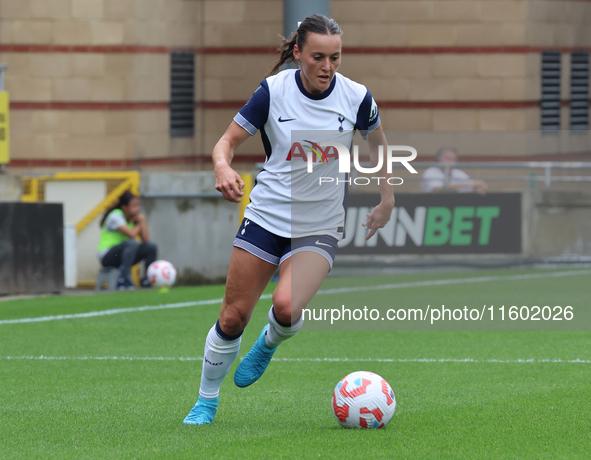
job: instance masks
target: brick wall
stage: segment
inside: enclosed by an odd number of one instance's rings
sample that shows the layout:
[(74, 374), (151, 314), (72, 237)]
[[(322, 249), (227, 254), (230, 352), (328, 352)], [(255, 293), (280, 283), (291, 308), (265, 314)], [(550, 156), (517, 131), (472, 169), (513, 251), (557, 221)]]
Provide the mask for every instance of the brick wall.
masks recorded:
[[(16, 166), (27, 168), (52, 166), (88, 167), (88, 160), (106, 160), (109, 167), (147, 166), (186, 163), (186, 167), (207, 167), (210, 151), (233, 117), (272, 66), (277, 56), (271, 51), (281, 43), (282, 0), (0, 0), (0, 60), (10, 66), (5, 80), (12, 102), (12, 157)], [(540, 50), (562, 48), (566, 68), (569, 49), (591, 49), (591, 1), (496, 0), (332, 0), (331, 12), (343, 29), (344, 54), (340, 72), (368, 86), (379, 104), (385, 129), (535, 129), (539, 128)], [(169, 52), (180, 49), (196, 51), (196, 136), (191, 139), (170, 139), (168, 124), (169, 76)], [(261, 156), (262, 149), (258, 136), (242, 145), (238, 153), (250, 162), (254, 155)], [(568, 70), (564, 70), (563, 99), (568, 99)]]
[[(175, 49), (195, 49), (200, 46), (203, 5), (197, 0), (1, 0), (0, 5), (0, 61), (7, 63), (6, 86), (12, 102), (11, 119), (12, 138), (11, 157), (18, 166), (20, 160), (34, 160), (44, 168), (47, 163), (39, 160), (56, 160), (58, 164), (85, 164), (76, 160), (108, 160), (111, 165), (124, 167), (132, 159), (194, 155), (199, 145), (198, 139), (170, 139), (168, 124), (169, 114), (167, 106), (170, 89), (169, 51)], [(202, 86), (197, 78), (196, 90)]]
[(169, 46), (194, 46), (199, 39), (201, 23), (198, 18), (201, 6), (199, 0), (3, 0), (0, 4), (0, 39), (2, 43), (70, 45), (146, 45)]

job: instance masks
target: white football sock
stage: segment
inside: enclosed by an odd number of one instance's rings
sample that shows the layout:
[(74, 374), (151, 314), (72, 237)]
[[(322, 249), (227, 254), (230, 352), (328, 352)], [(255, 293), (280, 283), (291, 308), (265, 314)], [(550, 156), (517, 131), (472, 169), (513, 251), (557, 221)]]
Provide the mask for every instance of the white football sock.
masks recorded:
[(269, 348), (273, 348), (277, 346), (282, 342), (294, 336), (301, 328), (303, 324), (303, 315), (301, 315), (292, 325), (280, 324), (275, 315), (273, 305), (268, 313), (269, 327), (266, 334), (265, 339), (266, 344)]
[(206, 338), (199, 396), (206, 399), (212, 399), (218, 396), (221, 385), (232, 364), (237, 357), (239, 352), (241, 341), (241, 334), (237, 337), (226, 336), (221, 329), (218, 321), (210, 330)]

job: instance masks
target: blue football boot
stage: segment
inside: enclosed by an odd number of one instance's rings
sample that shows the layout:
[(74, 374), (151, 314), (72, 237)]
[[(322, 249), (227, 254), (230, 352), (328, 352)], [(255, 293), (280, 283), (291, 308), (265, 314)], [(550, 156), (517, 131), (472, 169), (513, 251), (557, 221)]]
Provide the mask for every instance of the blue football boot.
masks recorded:
[(219, 397), (212, 399), (203, 399), (199, 397), (197, 402), (190, 412), (183, 421), (184, 424), (193, 425), (203, 425), (212, 423), (216, 414), (219, 402)]
[(234, 377), (234, 381), (237, 386), (243, 388), (252, 384), (258, 380), (264, 372), (277, 348), (278, 347), (270, 348), (266, 345), (265, 336), (269, 325), (267, 324), (263, 329), (261, 333), (251, 349), (240, 363), (235, 372)]

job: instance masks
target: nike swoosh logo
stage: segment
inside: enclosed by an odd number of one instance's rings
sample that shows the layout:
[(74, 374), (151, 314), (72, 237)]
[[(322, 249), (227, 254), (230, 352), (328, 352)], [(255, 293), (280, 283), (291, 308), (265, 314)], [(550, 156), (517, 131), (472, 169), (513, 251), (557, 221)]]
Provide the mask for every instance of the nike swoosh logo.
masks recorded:
[(331, 247), (333, 247), (329, 244), (323, 243), (318, 240), (314, 243), (317, 245), (321, 245)]
[(281, 115), (278, 119), (279, 122), (286, 122), (296, 120), (296, 118), (286, 119), (282, 119)]

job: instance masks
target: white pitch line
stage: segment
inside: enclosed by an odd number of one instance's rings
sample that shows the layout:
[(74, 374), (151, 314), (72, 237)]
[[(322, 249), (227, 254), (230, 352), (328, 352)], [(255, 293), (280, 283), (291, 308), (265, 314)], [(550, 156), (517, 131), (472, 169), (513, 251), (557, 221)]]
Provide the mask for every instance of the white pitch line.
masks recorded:
[(408, 287), (433, 286), (458, 284), (497, 281), (514, 280), (523, 280), (569, 276), (584, 275), (591, 274), (591, 270), (578, 270), (574, 271), (568, 271), (534, 274), (530, 274), (503, 276), (491, 276), (468, 278), (448, 279), (389, 284), (372, 286), (365, 286), (340, 288), (321, 290), (316, 294), (330, 294), (355, 292), (373, 290), (384, 290)]
[[(367, 286), (360, 286), (319, 290), (316, 295), (326, 295), (344, 293), (398, 289), (399, 288), (433, 286), (473, 283), (495, 281), (509, 281), (584, 275), (591, 274), (591, 270), (575, 270), (573, 271), (565, 271), (545, 273), (503, 276), (489, 276), (481, 277), (435, 280), (423, 281)], [(181, 308), (204, 305), (221, 304), (222, 298), (206, 300), (136, 307), (106, 310), (72, 314), (3, 320), (0, 320), (0, 324), (32, 323), (58, 320), (106, 316), (124, 313)], [(263, 294), (260, 299), (270, 299), (272, 294)]]
[[(284, 362), (350, 362), (373, 363), (472, 363), (529, 364), (552, 363), (579, 364), (591, 364), (591, 360), (587, 360), (575, 359), (571, 360), (557, 359), (517, 359), (513, 360), (495, 359), (449, 358), (434, 359), (428, 358), (401, 359), (389, 358), (326, 358), (272, 358), (273, 361)], [(118, 356), (83, 356), (79, 357), (57, 356), (42, 356), (0, 356), (0, 360), (47, 360), (52, 361), (71, 360), (78, 361), (95, 360), (114, 361), (118, 360), (123, 361), (203, 361), (203, 357), (140, 357)]]
[(214, 304), (220, 304), (223, 299), (210, 299), (210, 300), (165, 304), (150, 306), (135, 307), (118, 309), (113, 309), (81, 313), (27, 318), (23, 318), (7, 320), (0, 320), (0, 324), (30, 323), (37, 322), (43, 322), (57, 320), (106, 316), (123, 313), (156, 310), (183, 308), (194, 306)]

